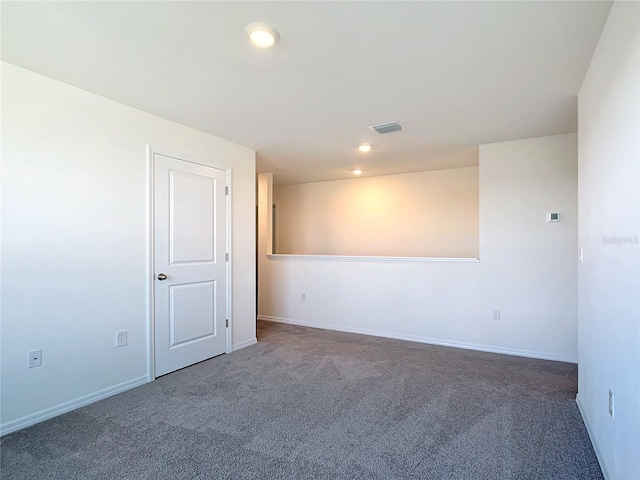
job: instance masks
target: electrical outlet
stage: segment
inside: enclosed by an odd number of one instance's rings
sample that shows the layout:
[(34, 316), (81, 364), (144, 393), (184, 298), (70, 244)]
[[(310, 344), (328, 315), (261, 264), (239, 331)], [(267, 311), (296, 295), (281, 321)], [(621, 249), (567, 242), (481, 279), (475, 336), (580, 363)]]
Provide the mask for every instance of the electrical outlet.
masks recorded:
[(609, 389), (609, 413), (612, 419), (614, 418), (614, 396), (613, 392)]
[(42, 365), (42, 350), (35, 350), (37, 351), (33, 351), (29, 352), (28, 367), (30, 368), (37, 367)]
[(117, 332), (116, 341), (116, 347), (122, 347), (127, 345), (127, 331), (119, 331), (121, 332)]
[(301, 295), (301, 301), (304, 302), (306, 301), (306, 292), (302, 292)]
[(501, 313), (499, 308), (493, 308), (492, 311), (492, 319), (495, 320), (500, 320), (501, 316)]

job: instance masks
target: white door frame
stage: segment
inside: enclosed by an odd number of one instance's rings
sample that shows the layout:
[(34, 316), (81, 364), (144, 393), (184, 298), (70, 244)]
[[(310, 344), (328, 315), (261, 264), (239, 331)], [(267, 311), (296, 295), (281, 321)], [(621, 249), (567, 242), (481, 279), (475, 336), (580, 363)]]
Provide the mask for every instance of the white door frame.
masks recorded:
[(225, 171), (225, 186), (227, 190), (225, 211), (226, 219), (226, 250), (228, 257), (226, 264), (226, 288), (225, 297), (227, 317), (229, 321), (226, 330), (226, 353), (232, 353), (232, 304), (231, 300), (232, 282), (232, 263), (233, 259), (232, 250), (231, 222), (232, 168), (222, 166), (213, 161), (157, 146), (147, 145), (147, 189), (148, 193), (147, 202), (147, 379), (149, 383), (155, 380), (155, 288), (154, 265), (155, 246), (154, 223), (154, 155), (157, 154)]

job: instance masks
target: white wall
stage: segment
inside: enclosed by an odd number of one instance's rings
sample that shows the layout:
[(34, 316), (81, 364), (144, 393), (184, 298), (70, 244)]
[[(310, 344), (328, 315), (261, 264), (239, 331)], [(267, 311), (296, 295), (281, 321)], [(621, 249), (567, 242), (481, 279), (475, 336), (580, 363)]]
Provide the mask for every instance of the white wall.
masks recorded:
[[(615, 2), (601, 36), (579, 95), (579, 206), (580, 210), (579, 243), (584, 252), (584, 264), (579, 267), (579, 391), (577, 400), (607, 479), (640, 479), (640, 276), (639, 272), (640, 162), (640, 95), (639, 3), (635, 2)], [(608, 415), (608, 389), (614, 392), (614, 419)]]
[(328, 255), (367, 255), (412, 257), (478, 257), (478, 167), (461, 168), (303, 184), (275, 187), (273, 195), (277, 210), (275, 223), (278, 253)]
[[(259, 318), (297, 324), (537, 357), (575, 362), (577, 358), (577, 142), (575, 133), (480, 146), (479, 169), (480, 263), (390, 261), (372, 258), (359, 261), (288, 256), (267, 256), (265, 245), (270, 234), (259, 228)], [(268, 194), (263, 192), (259, 208), (260, 226), (264, 226), (271, 207), (262, 201)], [(564, 214), (562, 223), (546, 223), (546, 211), (558, 209)], [(501, 309), (501, 320), (491, 320), (493, 307)], [(268, 181), (261, 181), (261, 189), (267, 188)], [(306, 293), (306, 301), (301, 300), (301, 292)]]
[[(255, 340), (255, 155), (254, 151), (145, 113), (2, 62), (2, 371), (2, 428), (3, 434), (87, 402), (147, 381), (147, 196), (147, 143), (210, 160), (222, 168), (232, 167), (233, 345), (247, 345)], [(27, 369), (27, 353), (36, 349), (43, 349), (43, 366)], [(121, 330), (128, 330), (128, 346), (115, 349), (115, 334)]]

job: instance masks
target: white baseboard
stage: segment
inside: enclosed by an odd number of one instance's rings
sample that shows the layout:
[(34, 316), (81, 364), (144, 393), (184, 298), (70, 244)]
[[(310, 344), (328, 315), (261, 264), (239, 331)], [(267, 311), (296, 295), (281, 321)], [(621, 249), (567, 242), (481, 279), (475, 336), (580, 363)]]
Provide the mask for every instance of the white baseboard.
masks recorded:
[(569, 363), (577, 363), (577, 357), (551, 354), (543, 352), (539, 352), (501, 347), (459, 342), (404, 334), (400, 333), (373, 330), (354, 327), (347, 327), (335, 324), (328, 324), (289, 319), (287, 318), (259, 315), (258, 314), (257, 319), (267, 321), (330, 330), (368, 335), (429, 344), (486, 352), (540, 359), (558, 361)]
[(232, 352), (257, 344), (257, 338), (253, 338), (246, 341), (235, 344), (232, 347)]
[(589, 422), (588, 417), (585, 413), (585, 409), (582, 403), (579, 393), (576, 397), (576, 403), (584, 423), (601, 469), (605, 479), (613, 478), (608, 474), (605, 463), (603, 461), (603, 457), (600, 451), (598, 443), (595, 442), (593, 431)]
[(0, 435), (5, 435), (33, 425), (90, 404), (144, 384), (149, 382), (146, 375), (122, 383), (75, 399), (40, 411), (0, 425)]

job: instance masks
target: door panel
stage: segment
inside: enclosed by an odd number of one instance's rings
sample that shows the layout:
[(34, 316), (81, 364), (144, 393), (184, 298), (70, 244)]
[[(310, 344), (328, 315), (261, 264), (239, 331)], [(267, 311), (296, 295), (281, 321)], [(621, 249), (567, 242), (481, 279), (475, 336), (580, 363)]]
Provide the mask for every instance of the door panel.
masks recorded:
[[(215, 329), (215, 281), (209, 281), (196, 283), (170, 286), (170, 303), (169, 308), (170, 334), (169, 349), (174, 348), (195, 340), (200, 340), (216, 334)], [(185, 318), (189, 318), (189, 322), (181, 321)]]
[[(210, 262), (215, 260), (214, 256), (216, 239), (215, 234), (215, 192), (217, 188), (216, 179), (188, 174), (170, 169), (169, 173), (170, 187), (169, 195), (170, 213), (169, 235), (170, 255), (170, 263), (195, 262)], [(199, 207), (193, 210), (194, 205)]]
[[(155, 363), (156, 377), (226, 352), (226, 206), (225, 187), (226, 173), (221, 170), (154, 153), (154, 236), (155, 256), (154, 260), (155, 312)], [(161, 274), (167, 275), (163, 281)]]

